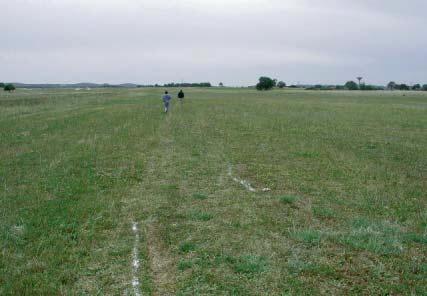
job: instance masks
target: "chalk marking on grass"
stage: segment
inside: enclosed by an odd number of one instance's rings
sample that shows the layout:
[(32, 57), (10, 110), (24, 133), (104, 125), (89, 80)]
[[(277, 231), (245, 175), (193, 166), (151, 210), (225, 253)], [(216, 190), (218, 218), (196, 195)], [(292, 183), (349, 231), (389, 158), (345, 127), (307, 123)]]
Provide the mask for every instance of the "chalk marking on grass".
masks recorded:
[(140, 289), (140, 282), (138, 278), (139, 269), (140, 265), (138, 248), (140, 241), (140, 237), (139, 233), (138, 224), (137, 222), (133, 222), (132, 225), (132, 230), (135, 236), (133, 249), (132, 256), (132, 284), (134, 291), (135, 296), (141, 296)]
[(240, 178), (234, 177), (232, 175), (232, 167), (230, 164), (228, 167), (228, 174), (232, 179), (234, 181), (237, 183), (241, 184), (244, 188), (251, 192), (256, 192), (256, 189), (252, 187), (250, 183), (246, 180), (238, 179)]

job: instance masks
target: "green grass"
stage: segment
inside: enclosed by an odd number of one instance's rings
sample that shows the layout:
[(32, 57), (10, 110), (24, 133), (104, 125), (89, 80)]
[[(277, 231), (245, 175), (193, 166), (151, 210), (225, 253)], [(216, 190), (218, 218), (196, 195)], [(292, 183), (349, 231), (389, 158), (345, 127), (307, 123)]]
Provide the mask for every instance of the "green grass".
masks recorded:
[(180, 251), (184, 253), (186, 253), (194, 251), (196, 249), (196, 245), (195, 244), (190, 242), (185, 242), (187, 243), (182, 243), (180, 246)]
[[(60, 90), (19, 90), (11, 94), (0, 91), (0, 295), (98, 295), (132, 295), (132, 255), (135, 236), (130, 226), (138, 221), (140, 232), (139, 256), (141, 264), (137, 275), (144, 295), (310, 295), (324, 294), (427, 295), (427, 157), (427, 94), (422, 92), (370, 92), (276, 90), (264, 93), (248, 89), (186, 89), (186, 100), (182, 106), (173, 101), (170, 114), (163, 114), (160, 98), (162, 89), (103, 89), (88, 91)], [(258, 192), (250, 193), (231, 177), (248, 181)], [(227, 174), (231, 165), (233, 177)]]
[(195, 193), (194, 195), (193, 193), (193, 198), (196, 199), (203, 200), (208, 198), (205, 194), (199, 193)]
[(279, 199), (282, 203), (287, 204), (291, 204), (295, 203), (298, 199), (298, 197), (293, 195), (286, 195), (279, 197)]

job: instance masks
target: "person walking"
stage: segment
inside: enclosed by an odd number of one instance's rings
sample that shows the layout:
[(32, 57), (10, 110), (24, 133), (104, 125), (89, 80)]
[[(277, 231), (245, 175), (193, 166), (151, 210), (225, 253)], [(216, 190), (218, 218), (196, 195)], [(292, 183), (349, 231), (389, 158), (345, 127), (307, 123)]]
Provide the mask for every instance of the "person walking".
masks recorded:
[(185, 95), (182, 89), (181, 89), (178, 94), (178, 98), (179, 98), (181, 104), (182, 104), (184, 99)]
[(164, 105), (164, 111), (166, 114), (169, 110), (170, 102), (172, 98), (168, 93), (168, 91), (165, 91), (165, 92), (162, 98)]

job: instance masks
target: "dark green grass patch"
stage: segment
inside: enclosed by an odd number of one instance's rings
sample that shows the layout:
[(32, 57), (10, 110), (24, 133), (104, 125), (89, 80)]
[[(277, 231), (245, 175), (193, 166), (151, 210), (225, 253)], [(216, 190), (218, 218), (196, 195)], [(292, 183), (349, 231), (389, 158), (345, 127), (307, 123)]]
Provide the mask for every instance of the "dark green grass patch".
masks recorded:
[(297, 196), (293, 195), (283, 195), (278, 198), (280, 202), (281, 202), (285, 204), (293, 204), (297, 201), (298, 201), (299, 198)]
[(302, 230), (293, 232), (291, 235), (293, 238), (311, 247), (315, 246), (319, 246), (324, 238), (325, 238), (325, 235), (320, 232), (321, 231), (310, 229), (305, 229), (307, 230)]
[(180, 260), (178, 263), (178, 270), (180, 271), (184, 271), (193, 267), (193, 265), (194, 265), (192, 261), (188, 260)]
[(337, 217), (337, 214), (333, 209), (324, 207), (313, 207), (313, 212), (314, 216), (315, 216), (322, 219), (332, 219)]
[(196, 250), (196, 244), (189, 242), (184, 242), (186, 243), (182, 243), (179, 247), (180, 251), (183, 253), (188, 253), (193, 251)]
[(253, 276), (256, 274), (261, 273), (267, 270), (268, 265), (267, 260), (263, 257), (251, 255), (247, 255), (245, 256), (241, 256), (237, 258), (229, 260), (229, 261), (232, 265), (235, 272), (246, 275), (247, 276)]
[(409, 233), (404, 236), (406, 241), (414, 242), (416, 243), (423, 244), (427, 244), (427, 234), (425, 234)]
[(194, 199), (203, 200), (207, 199), (208, 197), (207, 195), (200, 193), (194, 193), (193, 196)]

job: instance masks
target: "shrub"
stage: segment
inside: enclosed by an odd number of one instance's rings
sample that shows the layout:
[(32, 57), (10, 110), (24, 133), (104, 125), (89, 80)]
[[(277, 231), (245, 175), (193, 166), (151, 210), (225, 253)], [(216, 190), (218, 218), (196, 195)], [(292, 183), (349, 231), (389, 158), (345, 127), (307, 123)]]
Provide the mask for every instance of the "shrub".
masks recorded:
[(4, 91), (8, 91), (10, 92), (15, 90), (16, 89), (14, 85), (12, 84), (6, 84), (4, 87)]
[(282, 81), (279, 81), (277, 84), (277, 85), (279, 88), (283, 88), (286, 87), (286, 83)]
[(387, 88), (387, 89), (392, 90), (394, 90), (396, 87), (396, 83), (393, 81), (392, 81), (388, 83)]
[(400, 90), (410, 90), (409, 86), (405, 84), (399, 84), (401, 85), (396, 85), (396, 87)]
[(421, 85), (420, 84), (416, 84), (412, 86), (412, 90), (420, 90), (421, 89)]
[(369, 91), (378, 90), (378, 87), (371, 85), (367, 85), (363, 83), (360, 86), (360, 90)]

